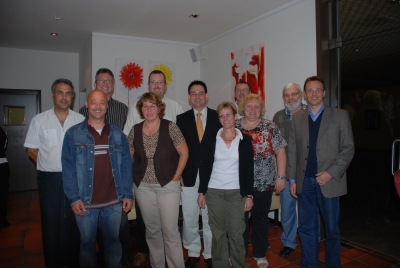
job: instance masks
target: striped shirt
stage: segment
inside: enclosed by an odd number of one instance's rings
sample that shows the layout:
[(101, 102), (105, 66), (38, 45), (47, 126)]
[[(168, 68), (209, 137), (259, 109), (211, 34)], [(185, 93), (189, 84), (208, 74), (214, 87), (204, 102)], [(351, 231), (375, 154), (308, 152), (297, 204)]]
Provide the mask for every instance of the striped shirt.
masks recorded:
[[(127, 117), (128, 110), (128, 106), (112, 98), (108, 101), (108, 109), (106, 114), (105, 117), (108, 122), (117, 126), (122, 130), (123, 130)], [(86, 106), (85, 105), (80, 108), (79, 113), (86, 117), (88, 116), (88, 110)]]

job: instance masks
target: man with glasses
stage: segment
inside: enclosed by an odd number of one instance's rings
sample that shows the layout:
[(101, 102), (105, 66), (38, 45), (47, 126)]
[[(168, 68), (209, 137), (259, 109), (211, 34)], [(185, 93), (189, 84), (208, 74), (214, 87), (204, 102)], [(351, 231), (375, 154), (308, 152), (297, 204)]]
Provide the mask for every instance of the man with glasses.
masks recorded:
[[(166, 105), (165, 110), (165, 114), (163, 118), (171, 121), (176, 122), (176, 116), (184, 112), (180, 104), (174, 100), (167, 98), (165, 95), (167, 88), (165, 75), (162, 71), (158, 70), (154, 70), (149, 74), (148, 81), (148, 91), (157, 94), (162, 100)], [(135, 203), (136, 217), (136, 245), (138, 252), (135, 256), (133, 262), (134, 266), (139, 266), (143, 264), (149, 254), (149, 249), (146, 240), (145, 231), (146, 233), (145, 225), (141, 213), (140, 209), (136, 201)], [(143, 121), (140, 116), (136, 108), (136, 102), (129, 108), (127, 119), (123, 131), (126, 136), (128, 136), (133, 126)]]
[[(127, 105), (112, 98), (114, 91), (114, 87), (115, 81), (113, 72), (109, 69), (105, 68), (101, 68), (96, 72), (94, 86), (96, 90), (101, 90), (106, 94), (107, 98), (107, 104), (108, 108), (105, 117), (108, 122), (117, 126), (122, 130), (124, 125), (126, 121), (128, 109)], [(131, 244), (128, 220), (127, 214), (122, 212), (122, 216), (120, 230), (120, 240), (122, 247), (123, 256), (122, 257), (122, 263), (123, 267), (129, 267), (129, 255), (131, 251)], [(102, 238), (99, 234), (98, 238), (99, 248), (99, 258), (103, 260), (104, 256), (102, 242)], [(87, 117), (89, 114), (88, 109), (85, 104), (84, 106), (80, 108), (79, 113)], [(99, 232), (101, 232), (101, 222), (99, 222)]]
[(206, 205), (200, 208), (198, 202), (200, 180), (205, 180), (205, 176), (211, 173), (211, 165), (207, 165), (207, 156), (210, 152), (214, 154), (216, 135), (221, 126), (216, 111), (206, 107), (208, 99), (207, 87), (204, 82), (196, 80), (191, 82), (188, 88), (188, 99), (190, 104), (193, 108), (182, 114), (177, 116), (177, 124), (186, 140), (189, 150), (189, 157), (186, 165), (181, 177), (181, 182), (182, 188), (181, 197), (183, 217), (183, 245), (188, 251), (188, 258), (185, 263), (185, 268), (194, 268), (200, 258), (201, 244), (199, 230), (199, 213), (201, 208), (204, 251), (202, 253), (208, 268), (213, 266), (211, 256), (212, 235), (208, 220), (208, 210)]
[(74, 92), (74, 86), (70, 80), (61, 78), (54, 81), (51, 88), (54, 107), (33, 117), (29, 127), (24, 145), (27, 149), (26, 151), (31, 160), (35, 163), (38, 171), (37, 179), (40, 202), (40, 209), (42, 228), (42, 240), (45, 263), (45, 267), (79, 267), (79, 231), (75, 219), (75, 217), (70, 208), (69, 202), (64, 193), (62, 175), (62, 163), (61, 158), (62, 148), (65, 132), (71, 127), (83, 121), (83, 116), (69, 109), (72, 103)]
[[(291, 196), (290, 191), (290, 181), (284, 178), (276, 178), (276, 184), (283, 184), (284, 190), (279, 193), (277, 190), (277, 194), (280, 194), (281, 207), (281, 220), (283, 231), (281, 238), (284, 247), (279, 254), (282, 257), (288, 257), (294, 250), (296, 246), (297, 222), (296, 199)], [(277, 112), (273, 117), (273, 121), (279, 128), (286, 141), (289, 139), (290, 127), (293, 115), (302, 110), (306, 109), (306, 105), (302, 103), (302, 95), (300, 86), (295, 83), (289, 83), (284, 86), (282, 94), (283, 101), (285, 108)], [(280, 189), (283, 187), (278, 187), (276, 188)], [(285, 148), (287, 152), (287, 147), (285, 147)]]
[[(116, 125), (122, 130), (125, 124), (127, 117), (128, 109), (127, 105), (112, 98), (114, 91), (114, 84), (115, 86), (114, 76), (113, 72), (109, 69), (105, 68), (101, 68), (96, 72), (94, 85), (95, 89), (101, 90), (106, 94), (108, 102), (108, 109), (106, 114), (106, 118), (109, 123)], [(87, 117), (88, 115), (88, 110), (85, 105), (80, 108), (79, 113)]]
[(350, 119), (347, 111), (330, 107), (324, 105), (325, 88), (324, 81), (315, 75), (306, 79), (304, 86), (304, 97), (308, 105), (307, 109), (300, 111), (293, 116), (289, 137), (287, 177), (291, 180), (290, 185), (290, 190), (293, 197), (298, 198), (299, 216), (299, 225), (298, 232), (303, 246), (301, 258), (304, 267), (320, 267), (320, 262), (318, 258), (319, 227), (318, 208), (321, 213), (325, 227), (326, 239), (326, 267), (341, 267), (340, 252), (340, 235), (339, 224), (340, 214), (339, 197), (347, 193), (346, 170), (349, 165), (354, 154), (354, 144)]
[[(251, 93), (250, 87), (248, 83), (242, 80), (240, 80), (236, 85), (234, 91), (234, 95), (236, 100), (235, 103), (237, 111), (239, 110), (238, 108), (239, 104), (243, 99), (246, 96)], [(243, 116), (239, 115), (238, 115), (240, 119)]]

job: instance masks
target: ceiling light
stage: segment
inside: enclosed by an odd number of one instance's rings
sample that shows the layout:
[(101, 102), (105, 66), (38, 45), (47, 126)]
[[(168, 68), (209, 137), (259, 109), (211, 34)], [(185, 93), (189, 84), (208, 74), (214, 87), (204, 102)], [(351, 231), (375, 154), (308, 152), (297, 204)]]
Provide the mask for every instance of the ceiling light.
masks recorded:
[(194, 14), (190, 14), (189, 17), (192, 18), (196, 18), (200, 16), (201, 15), (196, 14), (192, 13)]
[(60, 16), (55, 16), (54, 19), (57, 20), (61, 20), (63, 18)]
[(58, 36), (58, 33), (50, 33), (51, 36)]

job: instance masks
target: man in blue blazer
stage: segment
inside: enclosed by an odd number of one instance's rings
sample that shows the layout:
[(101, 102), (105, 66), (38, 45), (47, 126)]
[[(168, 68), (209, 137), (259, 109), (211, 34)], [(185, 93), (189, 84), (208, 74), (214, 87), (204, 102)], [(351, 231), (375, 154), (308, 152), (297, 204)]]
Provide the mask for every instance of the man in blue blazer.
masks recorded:
[(288, 148), (288, 179), (295, 179), (290, 184), (291, 194), (298, 199), (299, 215), (299, 224), (298, 231), (302, 245), (302, 263), (304, 267), (320, 267), (318, 256), (318, 243), (319, 231), (318, 208), (322, 215), (326, 233), (326, 267), (341, 267), (340, 258), (340, 235), (339, 224), (340, 214), (339, 197), (347, 193), (346, 171), (354, 155), (354, 144), (350, 119), (347, 111), (329, 107), (324, 105), (325, 88), (324, 81), (315, 75), (306, 79), (304, 86), (304, 97), (309, 107), (293, 115)]
[(183, 215), (183, 245), (188, 251), (188, 258), (185, 263), (185, 267), (195, 267), (197, 262), (199, 261), (201, 246), (200, 236), (198, 232), (199, 228), (198, 218), (200, 209), (202, 213), (203, 238), (204, 246), (203, 256), (208, 267), (212, 267), (211, 251), (212, 235), (208, 221), (208, 212), (207, 205), (203, 210), (197, 203), (200, 180), (203, 180), (205, 175), (212, 173), (208, 169), (212, 168), (207, 163), (207, 156), (210, 152), (214, 153), (217, 132), (221, 128), (216, 111), (206, 107), (208, 98), (207, 87), (204, 82), (196, 80), (191, 82), (188, 88), (188, 100), (193, 109), (177, 116), (177, 124), (185, 138), (189, 149), (189, 158), (185, 168), (182, 174), (181, 182), (182, 186), (181, 198)]

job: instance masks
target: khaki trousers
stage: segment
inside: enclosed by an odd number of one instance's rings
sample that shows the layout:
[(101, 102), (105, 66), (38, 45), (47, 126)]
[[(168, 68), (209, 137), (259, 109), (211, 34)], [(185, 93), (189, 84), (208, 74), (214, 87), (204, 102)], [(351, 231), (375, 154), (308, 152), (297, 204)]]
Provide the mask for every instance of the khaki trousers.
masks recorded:
[(182, 246), (178, 226), (178, 220), (180, 196), (180, 181), (172, 181), (163, 187), (158, 184), (141, 183), (138, 187), (134, 187), (135, 196), (141, 211), (144, 222), (146, 226), (146, 240), (148, 244), (150, 252), (150, 260), (152, 267), (165, 267), (165, 257), (169, 267), (184, 267), (184, 262)]

